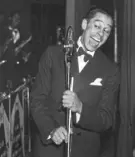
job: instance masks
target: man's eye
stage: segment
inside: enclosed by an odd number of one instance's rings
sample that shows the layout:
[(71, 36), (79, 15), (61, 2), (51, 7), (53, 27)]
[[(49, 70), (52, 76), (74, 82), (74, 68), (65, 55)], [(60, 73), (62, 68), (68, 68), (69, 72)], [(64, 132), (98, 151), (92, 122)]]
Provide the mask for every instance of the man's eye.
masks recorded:
[(100, 26), (96, 25), (95, 24), (95, 28), (101, 29), (100, 28)]
[(110, 34), (110, 31), (108, 30), (104, 30), (105, 33)]

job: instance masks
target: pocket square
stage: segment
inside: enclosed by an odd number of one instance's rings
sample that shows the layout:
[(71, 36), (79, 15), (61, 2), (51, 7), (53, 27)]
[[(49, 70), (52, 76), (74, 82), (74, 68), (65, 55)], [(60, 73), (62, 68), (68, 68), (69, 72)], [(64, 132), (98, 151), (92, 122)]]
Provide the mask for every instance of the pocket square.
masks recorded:
[(92, 82), (91, 81), (90, 85), (97, 86), (102, 86), (102, 82), (101, 84), (102, 80), (102, 78), (97, 78)]

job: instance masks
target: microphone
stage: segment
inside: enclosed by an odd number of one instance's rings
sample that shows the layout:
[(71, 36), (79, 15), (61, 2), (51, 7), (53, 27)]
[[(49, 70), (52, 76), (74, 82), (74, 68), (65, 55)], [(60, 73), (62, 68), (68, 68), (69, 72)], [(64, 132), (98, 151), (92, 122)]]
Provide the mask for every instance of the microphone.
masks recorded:
[(72, 26), (69, 26), (67, 30), (66, 36), (65, 39), (65, 43), (64, 47), (66, 50), (66, 54), (69, 54), (67, 55), (72, 56), (74, 46), (74, 42), (73, 38), (74, 34)]

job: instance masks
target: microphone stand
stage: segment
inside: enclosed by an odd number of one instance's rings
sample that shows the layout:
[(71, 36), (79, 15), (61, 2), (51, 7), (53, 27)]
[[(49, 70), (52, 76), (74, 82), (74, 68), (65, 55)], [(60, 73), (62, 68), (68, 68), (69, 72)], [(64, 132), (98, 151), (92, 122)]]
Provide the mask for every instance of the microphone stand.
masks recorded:
[[(70, 71), (71, 67), (71, 60), (73, 53), (74, 49), (74, 45), (73, 36), (74, 35), (72, 26), (69, 26), (67, 30), (66, 39), (65, 41), (66, 45), (64, 45), (65, 51), (65, 56), (66, 72), (66, 88), (67, 90), (71, 90), (72, 92), (73, 88), (73, 78), (71, 78), (71, 71), (70, 73), (71, 69)], [(71, 156), (71, 152), (72, 136), (72, 114), (71, 109), (68, 109), (67, 107), (66, 112), (66, 120), (68, 136), (67, 143), (67, 156), (65, 157), (69, 157)]]
[[(67, 82), (66, 87), (67, 89), (72, 91), (73, 89), (72, 90), (73, 86), (73, 78), (71, 78), (70, 73), (71, 69), (70, 71), (71, 67), (71, 59), (72, 55), (70, 54), (73, 54), (68, 52), (68, 51), (72, 51), (72, 49), (68, 48), (67, 49), (67, 53), (66, 51), (65, 56), (66, 72), (66, 84)], [(71, 154), (71, 150), (72, 136), (71, 137), (72, 131), (72, 114), (71, 110), (67, 108), (66, 111), (67, 116), (66, 119), (67, 123), (66, 121), (68, 134), (67, 147), (67, 157), (68, 157), (72, 156), (69, 154)]]

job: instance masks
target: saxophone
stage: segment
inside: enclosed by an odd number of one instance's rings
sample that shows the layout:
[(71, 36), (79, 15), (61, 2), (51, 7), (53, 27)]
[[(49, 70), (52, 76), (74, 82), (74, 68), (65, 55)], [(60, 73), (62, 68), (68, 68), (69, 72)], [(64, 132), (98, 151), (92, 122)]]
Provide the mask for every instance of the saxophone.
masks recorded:
[(19, 46), (15, 48), (15, 56), (16, 56), (20, 53), (22, 48), (32, 39), (32, 35), (30, 36), (29, 37), (29, 38), (23, 41)]

